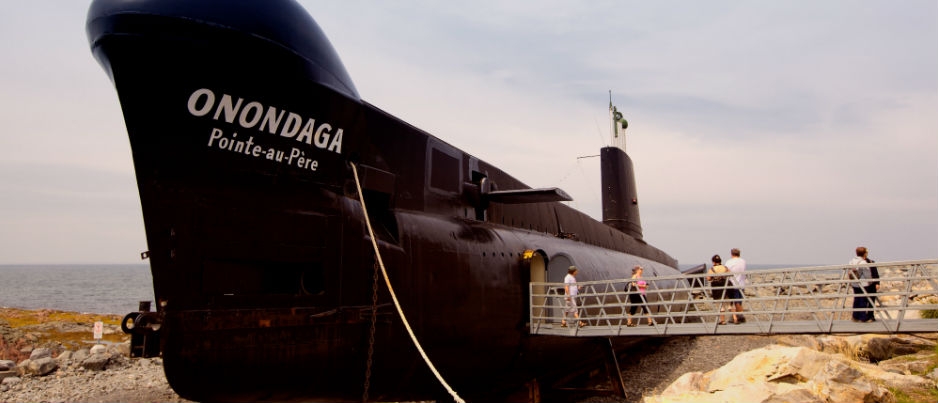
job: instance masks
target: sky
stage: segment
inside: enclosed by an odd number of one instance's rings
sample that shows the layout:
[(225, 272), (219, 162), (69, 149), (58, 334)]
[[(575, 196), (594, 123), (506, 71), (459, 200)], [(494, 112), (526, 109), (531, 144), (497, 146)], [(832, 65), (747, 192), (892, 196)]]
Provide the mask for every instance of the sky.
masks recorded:
[[(644, 239), (685, 264), (704, 263), (736, 246), (750, 264), (843, 264), (852, 257), (855, 246), (868, 246), (873, 260), (890, 261), (938, 258), (938, 4), (934, 0), (901, 2), (836, 0), (822, 2), (678, 1), (569, 1), (387, 2), (301, 0), (340, 55), (362, 99), (506, 171), (532, 187), (561, 187), (575, 199), (568, 204), (601, 220), (599, 161), (591, 156), (610, 143), (608, 108), (610, 98), (629, 122), (626, 150), (634, 161)], [(6, 4), (0, 20), (0, 198), (0, 264), (136, 263), (147, 248), (129, 144), (114, 86), (91, 55), (83, 26), (90, 1), (47, 0)]]

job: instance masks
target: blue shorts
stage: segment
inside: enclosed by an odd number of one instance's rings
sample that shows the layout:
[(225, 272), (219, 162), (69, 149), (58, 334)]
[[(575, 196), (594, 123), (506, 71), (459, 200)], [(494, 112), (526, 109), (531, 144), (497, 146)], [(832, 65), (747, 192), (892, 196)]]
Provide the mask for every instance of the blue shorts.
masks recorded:
[[(743, 297), (742, 293), (740, 289), (734, 288), (730, 288), (726, 290), (726, 294), (725, 299), (736, 300), (741, 300)], [(737, 302), (741, 302), (739, 301), (734, 301)]]

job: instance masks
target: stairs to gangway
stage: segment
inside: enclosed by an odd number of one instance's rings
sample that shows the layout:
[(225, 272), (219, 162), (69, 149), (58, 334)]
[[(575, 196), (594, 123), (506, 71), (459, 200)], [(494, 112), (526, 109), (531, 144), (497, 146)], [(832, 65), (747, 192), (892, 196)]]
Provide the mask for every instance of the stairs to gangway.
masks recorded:
[[(650, 311), (648, 315), (639, 310), (632, 320), (636, 327), (627, 326), (630, 295), (625, 290), (630, 279), (579, 282), (578, 311), (585, 326), (580, 327), (572, 316), (567, 317), (567, 327), (561, 327), (564, 297), (562, 283), (531, 282), (530, 287), (530, 334), (576, 337), (705, 335), (849, 333), (917, 333), (938, 332), (938, 260), (929, 260), (871, 263), (855, 267), (878, 267), (880, 287), (875, 293), (854, 294), (847, 265), (823, 266), (747, 271), (742, 303), (744, 323), (731, 324), (731, 312), (722, 312), (732, 300), (713, 300), (712, 291), (735, 287), (729, 280), (725, 287), (710, 287), (706, 273), (642, 278), (649, 284), (643, 301)], [(858, 322), (852, 320), (853, 311), (872, 310), (874, 321)], [(854, 298), (862, 298), (872, 302), (872, 308), (856, 309), (852, 307)], [(719, 324), (721, 314), (727, 324)], [(649, 316), (653, 323), (647, 326)]]

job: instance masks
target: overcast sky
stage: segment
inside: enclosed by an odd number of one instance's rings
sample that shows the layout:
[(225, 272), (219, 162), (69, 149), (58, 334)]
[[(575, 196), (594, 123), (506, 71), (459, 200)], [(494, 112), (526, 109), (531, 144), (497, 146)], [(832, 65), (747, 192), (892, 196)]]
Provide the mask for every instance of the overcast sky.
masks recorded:
[[(702, 263), (737, 246), (751, 264), (838, 264), (850, 260), (857, 245), (869, 246), (873, 259), (885, 261), (938, 258), (938, 1), (840, 1), (762, 2), (740, 1), (478, 2), (382, 2), (301, 1), (333, 42), (363, 99), (508, 172), (533, 187), (559, 186), (575, 197), (571, 205), (601, 220), (599, 161), (589, 157), (608, 144), (608, 93), (629, 122), (627, 150), (635, 164), (644, 239), (686, 264)], [(129, 145), (114, 87), (90, 53), (83, 25), (90, 0), (11, 2), (0, 16), (0, 227), (0, 263), (135, 263), (147, 248)]]

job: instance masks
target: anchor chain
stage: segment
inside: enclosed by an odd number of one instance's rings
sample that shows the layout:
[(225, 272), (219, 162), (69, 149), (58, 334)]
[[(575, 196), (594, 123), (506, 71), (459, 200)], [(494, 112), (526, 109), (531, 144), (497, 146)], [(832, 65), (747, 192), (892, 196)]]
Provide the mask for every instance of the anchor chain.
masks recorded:
[(379, 267), (376, 259), (374, 264), (373, 287), (371, 323), (370, 327), (368, 351), (367, 355), (364, 388), (362, 400), (363, 402), (367, 402), (369, 398), (369, 394), (371, 371), (373, 363), (373, 359), (377, 313), (378, 285), (378, 273)]

